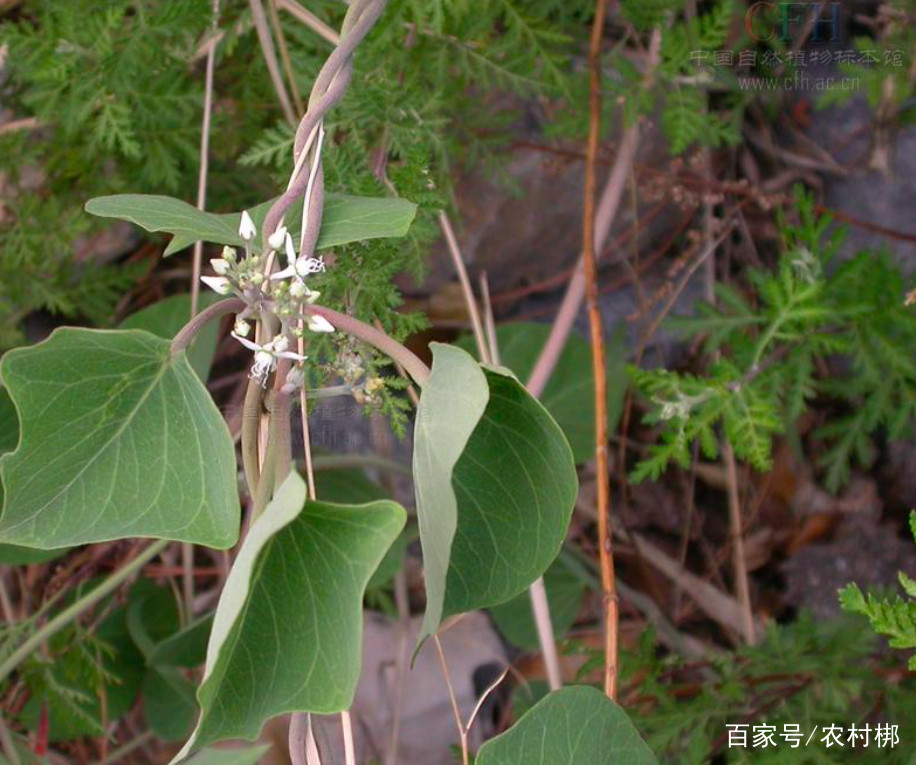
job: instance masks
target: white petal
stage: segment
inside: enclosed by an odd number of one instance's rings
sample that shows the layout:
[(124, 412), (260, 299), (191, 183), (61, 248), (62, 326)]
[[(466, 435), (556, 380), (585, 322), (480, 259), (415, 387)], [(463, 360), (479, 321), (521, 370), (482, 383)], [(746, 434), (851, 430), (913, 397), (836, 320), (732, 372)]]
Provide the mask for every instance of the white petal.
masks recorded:
[(284, 244), (287, 233), (287, 228), (284, 226), (280, 226), (268, 239), (268, 243), (271, 248), (278, 251)]
[(291, 266), (283, 270), (272, 274), (271, 273), (270, 280), (280, 280), (295, 276), (296, 276), (295, 270), (293, 266)]
[(334, 332), (335, 330), (334, 326), (324, 317), (316, 315), (311, 315), (308, 321), (308, 327), (310, 331), (323, 333)]
[(298, 361), (304, 361), (306, 357), (297, 353), (288, 351), (274, 353), (277, 358), (293, 360)]
[(228, 278), (217, 276), (218, 277), (202, 276), (201, 279), (205, 284), (218, 293), (222, 295), (226, 295), (231, 294), (233, 288), (231, 283)]
[(292, 266), (296, 263), (296, 255), (292, 238), (287, 232), (285, 239), (285, 252), (288, 263)]
[(256, 228), (252, 219), (247, 211), (242, 211), (239, 229), (239, 234), (243, 240), (250, 241), (256, 234)]
[(257, 352), (260, 352), (264, 349), (260, 345), (245, 338), (240, 335), (234, 332), (230, 334), (244, 346), (250, 350)]

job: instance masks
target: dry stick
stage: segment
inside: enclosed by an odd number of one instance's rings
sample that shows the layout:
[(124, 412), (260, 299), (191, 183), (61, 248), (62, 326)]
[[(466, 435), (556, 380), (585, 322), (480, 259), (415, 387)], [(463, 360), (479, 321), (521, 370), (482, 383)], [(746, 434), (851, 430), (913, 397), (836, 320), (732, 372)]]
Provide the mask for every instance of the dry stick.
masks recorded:
[(280, 57), (290, 89), (294, 106), (297, 114), (304, 114), (304, 106), (300, 92), (295, 80), (292, 64), (286, 40), (278, 15), (276, 0), (268, 0), (268, 10), (272, 27), (276, 36)]
[(722, 440), (722, 453), (726, 468), (728, 491), (729, 519), (732, 539), (732, 554), (736, 588), (738, 599), (741, 605), (742, 625), (745, 639), (748, 644), (754, 644), (756, 637), (750, 595), (748, 571), (745, 556), (743, 523), (738, 486), (736, 463), (733, 448), (726, 438)]
[(440, 211), (438, 217), (440, 227), (445, 237), (449, 253), (458, 276), (466, 306), (468, 310), (479, 354), (482, 362), (491, 363), (489, 348), (484, 336), (483, 328), (478, 305), (468, 275), (462, 254), (449, 219), (445, 211)]
[[(559, 359), (582, 303), (585, 293), (585, 276), (581, 259), (571, 279), (549, 336), (527, 382), (528, 391), (537, 398), (542, 395)], [(639, 126), (635, 121), (623, 133), (609, 178), (602, 194), (594, 220), (594, 248), (597, 253), (603, 249), (619, 206), (639, 143)], [(550, 690), (558, 690), (562, 684), (543, 578), (539, 578), (529, 589), (542, 650), (548, 645), (548, 650), (544, 655)], [(661, 41), (660, 32), (656, 29), (652, 32), (645, 76), (647, 86), (658, 63)]]
[(317, 33), (329, 42), (336, 46), (339, 42), (339, 36), (336, 31), (330, 27), (309, 11), (294, 0), (277, 0), (277, 5)]
[(291, 125), (296, 125), (296, 117), (279, 68), (273, 43), (264, 9), (261, 0), (249, 0), (250, 7), (258, 38), (269, 74), (285, 117)]
[[(744, 544), (744, 531), (734, 451), (727, 438), (722, 438), (722, 454), (726, 469), (730, 533), (732, 540), (732, 554), (735, 585), (742, 612), (742, 627), (745, 641), (749, 644), (753, 644), (756, 638)], [(715, 279), (716, 275), (715, 250), (717, 246), (713, 245), (704, 272), (704, 291), (707, 302), (711, 305), (715, 305)], [(708, 201), (704, 201), (704, 217), (703, 224), (704, 240), (708, 246), (712, 238), (713, 215), (711, 206)], [(710, 154), (706, 149), (706, 166), (707, 176), (712, 177)]]
[[(197, 193), (197, 209), (204, 210), (206, 201), (209, 155), (209, 144), (212, 110), (214, 71), (216, 44), (208, 49), (206, 57), (204, 102), (202, 120), (200, 151), (200, 163)], [(182, 569), (182, 593), (186, 618), (190, 621), (193, 616), (194, 588), (194, 548), (192, 543), (181, 543)], [(203, 241), (197, 241), (193, 249), (190, 315), (192, 319), (198, 314), (202, 265)], [(215, 32), (218, 25), (219, 9), (219, 0), (213, 0), (211, 10), (213, 17), (210, 29)]]
[(483, 304), (484, 326), (486, 338), (489, 348), (491, 363), (497, 365), (501, 363), (498, 345), (494, 314), (493, 314), (491, 297), (488, 280), (486, 272), (482, 272), (479, 279)]
[[(579, 311), (585, 294), (585, 280), (581, 259), (570, 281), (547, 341), (527, 382), (527, 388), (536, 398), (541, 396), (554, 370)], [(619, 207), (639, 143), (639, 125), (635, 121), (623, 133), (609, 178), (599, 201), (595, 219), (595, 252), (602, 252)], [(645, 87), (650, 84), (659, 60), (661, 39), (660, 31), (656, 28), (651, 37), (645, 75)]]
[(405, 676), (409, 659), (409, 644), (408, 640), (410, 629), (409, 595), (406, 571), (402, 564), (394, 579), (394, 590), (395, 602), (398, 614), (398, 645), (396, 659), (396, 674), (397, 682), (394, 694), (392, 721), (384, 765), (396, 765), (398, 757)]
[[(216, 44), (209, 47), (206, 57), (205, 82), (205, 90), (201, 132), (200, 153), (200, 163), (197, 193), (197, 207), (200, 211), (205, 209), (208, 174), (210, 129), (212, 113), (213, 87)], [(203, 242), (199, 241), (194, 244), (191, 292), (191, 318), (197, 314), (199, 306), (200, 282), (202, 266), (202, 256)], [(212, 7), (213, 18), (211, 27), (211, 31), (215, 32), (218, 24), (219, 8), (219, 0), (213, 0)]]
[(589, 130), (586, 154), (583, 229), (583, 250), (582, 257), (586, 288), (586, 298), (591, 336), (595, 406), (595, 451), (599, 549), (601, 580), (605, 611), (604, 620), (605, 657), (604, 664), (604, 692), (613, 700), (617, 692), (617, 656), (618, 604), (615, 586), (612, 541), (609, 525), (610, 507), (607, 443), (607, 387), (603, 320), (598, 300), (598, 281), (594, 234), (595, 223), (594, 218), (596, 175), (596, 160), (599, 146), (601, 98), (600, 87), (601, 46), (606, 8), (606, 0), (597, 0), (589, 50), (590, 80), (589, 113)]
[(433, 636), (438, 653), (452, 708), (459, 734), (462, 757), (462, 765), (469, 765), (469, 755), (467, 737), (467, 733), (462, 720), (461, 714), (447, 662), (438, 633), (434, 633)]

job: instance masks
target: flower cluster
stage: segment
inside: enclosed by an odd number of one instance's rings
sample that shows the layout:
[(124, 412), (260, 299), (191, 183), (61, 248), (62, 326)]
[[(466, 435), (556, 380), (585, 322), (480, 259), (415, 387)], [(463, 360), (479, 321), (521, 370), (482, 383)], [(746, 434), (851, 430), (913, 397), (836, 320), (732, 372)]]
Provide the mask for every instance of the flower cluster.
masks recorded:
[[(303, 305), (313, 304), (321, 294), (307, 286), (306, 277), (326, 271), (323, 259), (296, 254), (292, 237), (283, 225), (268, 238), (268, 252), (262, 255), (251, 250), (257, 233), (256, 227), (247, 210), (241, 216), (239, 235), (245, 243), (245, 253), (241, 258), (233, 247), (224, 246), (221, 256), (210, 261), (216, 276), (202, 276), (201, 280), (220, 295), (237, 295), (247, 306), (236, 318), (233, 337), (254, 352), (254, 363), (251, 369), (251, 377), (264, 385), (280, 359), (288, 359), (300, 364), (305, 361), (305, 356), (290, 350), (292, 340), (303, 336), (299, 321)], [(276, 316), (280, 322), (280, 332), (267, 342), (261, 343), (250, 340), (251, 326), (247, 320), (267, 313)], [(334, 327), (322, 316), (312, 315), (304, 325), (312, 332), (334, 332)], [(272, 273), (275, 254), (282, 250), (288, 267)], [(302, 374), (295, 374), (292, 379), (301, 379)]]

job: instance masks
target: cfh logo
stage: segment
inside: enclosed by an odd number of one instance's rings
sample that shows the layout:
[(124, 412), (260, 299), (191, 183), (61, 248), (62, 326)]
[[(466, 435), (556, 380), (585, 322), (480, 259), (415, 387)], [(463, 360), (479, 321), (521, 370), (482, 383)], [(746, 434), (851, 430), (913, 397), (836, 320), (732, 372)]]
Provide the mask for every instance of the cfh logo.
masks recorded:
[[(830, 43), (839, 41), (840, 33), (840, 2), (831, 2), (824, 4), (816, 2), (756, 2), (747, 10), (745, 22), (747, 31), (752, 39), (759, 42), (767, 41), (777, 36), (784, 42), (789, 43), (803, 30), (810, 28), (809, 41), (813, 43)], [(769, 23), (767, 11), (775, 14), (776, 20)]]

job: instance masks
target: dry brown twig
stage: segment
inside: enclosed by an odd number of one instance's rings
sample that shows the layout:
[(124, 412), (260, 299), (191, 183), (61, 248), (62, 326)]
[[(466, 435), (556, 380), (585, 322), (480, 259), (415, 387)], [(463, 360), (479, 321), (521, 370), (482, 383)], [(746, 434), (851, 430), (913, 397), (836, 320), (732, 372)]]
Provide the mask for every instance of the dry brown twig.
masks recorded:
[(589, 129), (585, 173), (583, 228), (583, 261), (590, 332), (594, 381), (595, 419), (595, 449), (599, 552), (602, 591), (604, 602), (604, 691), (612, 700), (617, 695), (617, 661), (618, 603), (615, 585), (612, 540), (609, 527), (610, 499), (607, 439), (607, 386), (603, 319), (599, 303), (597, 266), (595, 248), (595, 208), (596, 162), (600, 133), (601, 92), (600, 88), (601, 46), (606, 8), (606, 0), (597, 0), (591, 35), (589, 54), (590, 78), (589, 113)]

